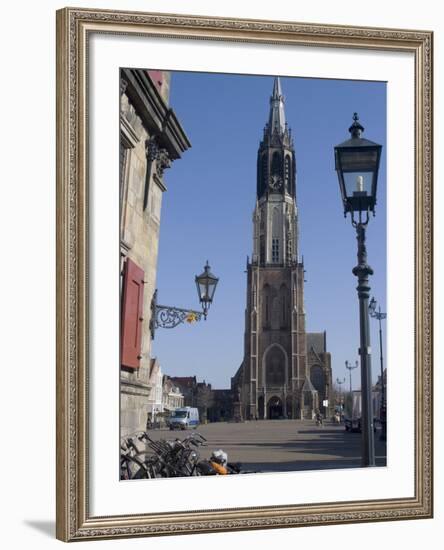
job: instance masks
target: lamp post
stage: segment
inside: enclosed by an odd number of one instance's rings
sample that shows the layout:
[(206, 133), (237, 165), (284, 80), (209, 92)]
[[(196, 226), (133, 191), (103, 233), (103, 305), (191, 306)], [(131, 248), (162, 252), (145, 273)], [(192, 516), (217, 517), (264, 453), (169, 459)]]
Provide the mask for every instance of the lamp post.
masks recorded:
[(352, 416), (353, 406), (352, 382), (352, 370), (353, 370), (359, 366), (359, 364), (357, 360), (356, 359), (355, 364), (354, 366), (349, 363), (347, 359), (345, 362), (345, 366), (346, 368), (349, 372), (349, 386), (350, 398), (348, 401), (347, 412), (349, 416)]
[(375, 213), (377, 180), (382, 146), (361, 137), (364, 127), (360, 124), (358, 114), (354, 113), (353, 122), (349, 129), (351, 138), (335, 147), (335, 167), (337, 172), (344, 210), (344, 218), (350, 212), (352, 225), (356, 229), (358, 248), (357, 258), (359, 263), (353, 268), (352, 272), (358, 279), (357, 289), (359, 302), (360, 322), (360, 346), (359, 351), (361, 367), (361, 394), (362, 408), (361, 412), (362, 422), (362, 466), (375, 466), (375, 459), (371, 386), (371, 366), (368, 301), (369, 297), (369, 275), (373, 275), (373, 270), (367, 263), (367, 254), (365, 242), (365, 230), (369, 220), (369, 212)]
[(378, 320), (379, 324), (379, 334), (380, 356), (380, 366), (381, 388), (380, 418), (381, 424), (381, 431), (380, 440), (385, 441), (386, 439), (386, 430), (387, 426), (386, 421), (386, 395), (384, 383), (383, 355), (382, 338), (382, 325), (381, 321), (387, 317), (387, 314), (382, 312), (380, 305), (377, 312), (376, 307), (377, 301), (373, 298), (372, 298), (369, 305), (369, 310), (370, 316)]
[(150, 324), (151, 338), (154, 339), (156, 328), (173, 328), (184, 322), (192, 323), (207, 318), (209, 307), (213, 301), (214, 295), (219, 279), (211, 273), (209, 264), (207, 260), (203, 273), (195, 277), (196, 285), (200, 302), (202, 306), (202, 311), (193, 310), (161, 305), (157, 304), (157, 288), (154, 293), (151, 304), (151, 319)]
[(359, 364), (357, 360), (356, 359), (354, 367), (353, 365), (351, 365), (346, 359), (345, 363), (346, 369), (350, 371), (349, 372), (350, 394), (352, 393), (352, 372), (350, 372), (359, 366)]
[(341, 419), (342, 421), (343, 408), (342, 389), (342, 384), (346, 383), (345, 382), (345, 378), (344, 377), (341, 381), (339, 378), (336, 378), (336, 382), (339, 386), (339, 403), (341, 410)]

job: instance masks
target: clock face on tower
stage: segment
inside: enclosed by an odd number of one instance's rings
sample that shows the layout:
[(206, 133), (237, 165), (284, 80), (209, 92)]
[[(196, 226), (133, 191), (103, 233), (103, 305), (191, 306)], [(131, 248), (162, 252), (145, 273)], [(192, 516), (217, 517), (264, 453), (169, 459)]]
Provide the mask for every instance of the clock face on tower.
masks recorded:
[(272, 174), (269, 181), (269, 186), (273, 191), (277, 191), (281, 190), (282, 186), (282, 177), (276, 174)]

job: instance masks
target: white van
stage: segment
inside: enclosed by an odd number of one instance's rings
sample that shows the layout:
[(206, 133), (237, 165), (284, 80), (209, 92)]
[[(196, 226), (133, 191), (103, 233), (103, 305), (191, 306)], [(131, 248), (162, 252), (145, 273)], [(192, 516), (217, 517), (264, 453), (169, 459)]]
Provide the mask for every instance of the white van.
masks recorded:
[(170, 430), (176, 429), (180, 429), (184, 430), (190, 427), (195, 428), (199, 423), (199, 413), (197, 408), (189, 407), (184, 407), (182, 408), (178, 408), (173, 411), (169, 419), (169, 426)]

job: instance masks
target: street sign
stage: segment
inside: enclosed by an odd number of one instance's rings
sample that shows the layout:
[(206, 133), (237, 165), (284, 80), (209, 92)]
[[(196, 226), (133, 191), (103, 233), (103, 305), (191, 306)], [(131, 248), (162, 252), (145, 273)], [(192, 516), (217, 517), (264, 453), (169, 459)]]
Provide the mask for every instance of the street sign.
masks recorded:
[(324, 407), (328, 407), (328, 399), (324, 399), (326, 400), (323, 400), (323, 405)]

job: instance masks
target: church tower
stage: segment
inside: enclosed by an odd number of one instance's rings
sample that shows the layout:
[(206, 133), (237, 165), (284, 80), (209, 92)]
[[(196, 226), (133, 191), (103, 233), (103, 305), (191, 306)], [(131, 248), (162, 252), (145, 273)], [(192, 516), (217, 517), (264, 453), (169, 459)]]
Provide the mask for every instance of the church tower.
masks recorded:
[(321, 378), (317, 370), (317, 380), (323, 382), (322, 392), (318, 392), (311, 380), (307, 356), (307, 336), (305, 326), (304, 291), (304, 266), (299, 254), (298, 231), (298, 213), (296, 193), (296, 159), (292, 135), (285, 118), (284, 98), (279, 77), (275, 78), (270, 103), (269, 119), (265, 126), (257, 157), (257, 183), (256, 204), (253, 215), (253, 251), (251, 261), (247, 261), (247, 299), (245, 317), (244, 359), (241, 366), (233, 379), (235, 414), (239, 419), (310, 418), (325, 397), (325, 390), (329, 380), (327, 365), (321, 365)]

